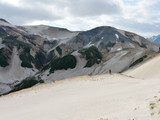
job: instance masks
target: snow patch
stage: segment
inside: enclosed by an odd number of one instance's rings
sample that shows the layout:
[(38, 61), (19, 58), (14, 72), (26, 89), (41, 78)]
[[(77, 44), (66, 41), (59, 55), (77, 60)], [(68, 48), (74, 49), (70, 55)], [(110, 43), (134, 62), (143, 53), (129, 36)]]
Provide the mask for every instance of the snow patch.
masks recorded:
[(119, 35), (117, 34), (115, 34), (116, 38), (119, 39)]
[(121, 48), (118, 48), (117, 51), (118, 51), (122, 50), (122, 46)]
[(88, 48), (92, 46), (94, 46), (94, 44), (92, 44), (92, 40), (91, 42), (84, 47), (84, 48)]
[(126, 37), (128, 36), (125, 35), (125, 31), (117, 29), (116, 29), (119, 33)]

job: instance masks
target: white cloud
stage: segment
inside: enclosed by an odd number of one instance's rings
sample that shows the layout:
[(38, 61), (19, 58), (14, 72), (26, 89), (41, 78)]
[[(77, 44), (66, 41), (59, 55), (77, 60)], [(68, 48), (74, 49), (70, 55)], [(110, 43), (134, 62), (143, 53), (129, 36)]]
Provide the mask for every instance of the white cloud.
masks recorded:
[(101, 26), (112, 26), (131, 31), (147, 36), (148, 35), (160, 33), (160, 0), (0, 0), (0, 14), (2, 18), (6, 19), (12, 23), (17, 25), (32, 24), (45, 24), (68, 28), (72, 30), (85, 30), (90, 29), (94, 27)]
[(20, 5), (20, 0), (0, 0), (1, 3), (5, 3), (10, 4), (16, 6), (20, 6), (21, 4)]
[(160, 18), (160, 10), (158, 5), (157, 7), (157, 4), (158, 0), (150, 1), (152, 0), (139, 0), (139, 2), (133, 6), (127, 6), (124, 4), (122, 5), (123, 11), (123, 15), (125, 19), (130, 19), (131, 21), (131, 19), (141, 23), (151, 23), (149, 24), (155, 23), (156, 20)]

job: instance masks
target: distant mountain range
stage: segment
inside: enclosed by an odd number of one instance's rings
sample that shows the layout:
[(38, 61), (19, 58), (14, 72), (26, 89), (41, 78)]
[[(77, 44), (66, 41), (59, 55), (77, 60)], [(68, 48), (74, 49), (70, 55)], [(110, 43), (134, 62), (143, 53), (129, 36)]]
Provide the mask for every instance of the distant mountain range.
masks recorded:
[(158, 36), (153, 36), (149, 38), (146, 39), (157, 44), (160, 44), (160, 35), (156, 35)]
[(72, 31), (62, 28), (53, 27), (44, 25), (30, 26), (16, 26), (11, 24), (5, 20), (0, 19), (0, 95), (5, 94), (11, 92), (20, 90), (26, 88), (31, 87), (38, 84), (52, 82), (52, 81), (61, 80), (69, 77), (85, 75), (93, 75), (106, 73), (110, 70), (117, 73), (122, 72), (133, 66), (146, 60), (159, 52), (159, 45), (155, 44), (136, 34), (127, 31), (121, 30), (108, 26), (103, 26), (99, 27), (86, 31)]

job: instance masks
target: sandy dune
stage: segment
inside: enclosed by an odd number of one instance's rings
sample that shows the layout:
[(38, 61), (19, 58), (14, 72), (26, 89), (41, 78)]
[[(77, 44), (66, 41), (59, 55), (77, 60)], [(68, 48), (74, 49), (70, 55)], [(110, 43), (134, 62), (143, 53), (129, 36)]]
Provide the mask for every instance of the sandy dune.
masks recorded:
[(0, 98), (0, 120), (12, 120), (10, 119), (19, 120), (160, 120), (160, 76), (159, 72), (160, 66), (160, 55), (156, 56), (139, 67), (126, 73), (128, 75), (116, 74), (108, 75), (108, 74), (92, 76), (84, 76), (71, 78), (61, 81), (57, 81), (53, 83), (40, 85), (35, 87), (23, 90)]
[(131, 72), (126, 73), (126, 74), (137, 78), (144, 79), (152, 79), (159, 78), (160, 80), (160, 54), (159, 54), (153, 58), (149, 60), (139, 67), (135, 69), (130, 71)]
[[(86, 76), (72, 78), (50, 84), (42, 85), (11, 94), (0, 98), (0, 120), (12, 120), (10, 119), (19, 120), (158, 120), (160, 117), (159, 113), (160, 106), (158, 101), (160, 97), (160, 89), (159, 85), (160, 83), (160, 79), (151, 80), (143, 80), (137, 79), (123, 75), (117, 74), (112, 75), (108, 75)], [(150, 109), (153, 102), (155, 107), (156, 105), (155, 109)]]

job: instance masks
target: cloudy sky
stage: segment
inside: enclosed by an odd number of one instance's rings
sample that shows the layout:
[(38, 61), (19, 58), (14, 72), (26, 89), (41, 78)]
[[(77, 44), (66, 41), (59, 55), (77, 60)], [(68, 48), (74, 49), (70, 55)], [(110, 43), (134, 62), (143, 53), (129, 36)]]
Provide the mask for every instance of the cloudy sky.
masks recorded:
[(71, 30), (87, 30), (99, 26), (112, 26), (117, 28), (126, 30), (131, 31), (144, 36), (150, 36), (155, 34), (160, 34), (160, 0), (0, 0), (0, 17), (8, 21), (13, 24), (18, 25), (31, 25), (44, 24), (59, 27), (63, 27), (67, 28)]

